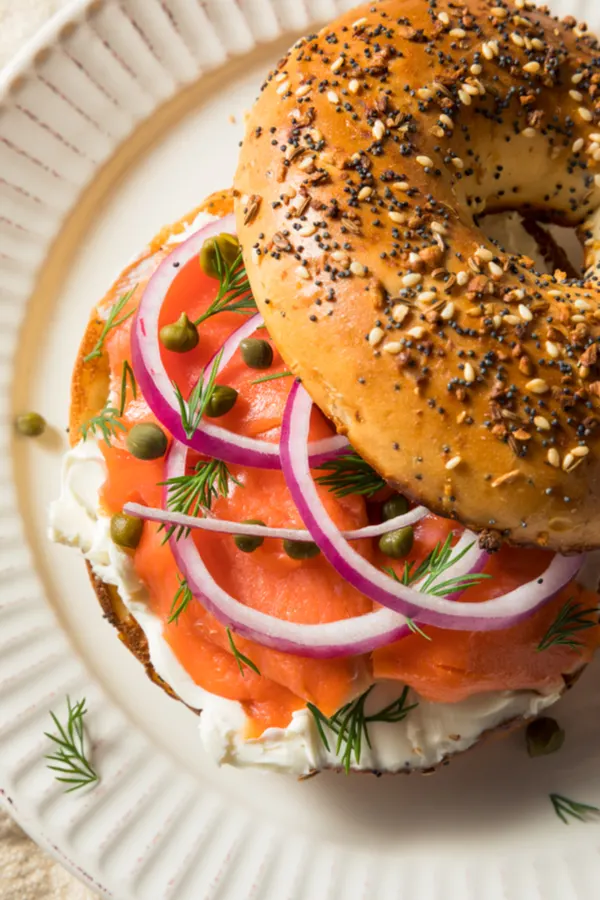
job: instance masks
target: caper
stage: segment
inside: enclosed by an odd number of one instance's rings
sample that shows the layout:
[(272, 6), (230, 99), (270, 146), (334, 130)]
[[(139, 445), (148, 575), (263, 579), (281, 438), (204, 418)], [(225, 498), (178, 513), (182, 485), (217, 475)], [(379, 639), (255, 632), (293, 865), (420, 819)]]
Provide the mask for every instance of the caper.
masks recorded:
[(410, 551), (413, 545), (414, 535), (413, 529), (410, 525), (406, 527), (389, 532), (381, 537), (379, 541), (379, 550), (391, 558), (398, 559), (405, 557)]
[(208, 238), (201, 247), (199, 259), (201, 268), (208, 276), (215, 278), (220, 278), (219, 269), (217, 260), (219, 255), (223, 264), (230, 268), (235, 263), (239, 256), (240, 252), (240, 245), (238, 239), (234, 236), (226, 233), (222, 233), (215, 237)]
[(273, 359), (273, 351), (271, 346), (267, 341), (260, 339), (243, 339), (240, 344), (240, 350), (244, 363), (249, 367), (255, 369), (266, 369), (271, 366)]
[(535, 720), (528, 725), (526, 729), (526, 740), (528, 753), (530, 757), (536, 757), (550, 754), (559, 750), (563, 745), (565, 738), (565, 732), (553, 718), (547, 717), (542, 717)]
[(168, 445), (168, 440), (166, 435), (162, 429), (157, 425), (153, 423), (141, 423), (133, 426), (127, 434), (126, 443), (128, 449), (133, 456), (142, 460), (153, 460), (164, 456)]
[(160, 330), (159, 334), (160, 340), (164, 347), (172, 352), (183, 353), (188, 352), (195, 348), (199, 341), (199, 335), (196, 325), (190, 321), (186, 313), (184, 311), (176, 322), (163, 326)]
[[(235, 535), (234, 541), (238, 549), (245, 553), (251, 553), (258, 549), (264, 542), (264, 538), (256, 536), (246, 535)], [(249, 520), (245, 520), (241, 523), (243, 524), (266, 526), (263, 521), (256, 519), (251, 519)]]
[(35, 437), (39, 436), (45, 431), (46, 425), (45, 419), (39, 414), (35, 412), (31, 412), (19, 415), (16, 419), (15, 425), (17, 432), (21, 435), (29, 437)]
[(283, 541), (283, 548), (285, 552), (291, 559), (298, 560), (310, 559), (319, 555), (320, 550), (316, 543), (311, 542), (297, 541), (287, 539)]
[(409, 508), (408, 502), (404, 496), (398, 493), (386, 501), (383, 505), (381, 513), (383, 521), (387, 521), (407, 513)]
[(144, 523), (142, 519), (136, 518), (123, 513), (118, 513), (111, 516), (110, 527), (110, 534), (113, 542), (119, 546), (130, 549), (135, 549), (138, 545), (141, 538)]
[(208, 402), (206, 410), (206, 415), (211, 418), (217, 418), (223, 416), (231, 410), (237, 401), (238, 393), (235, 389), (228, 386), (216, 385)]

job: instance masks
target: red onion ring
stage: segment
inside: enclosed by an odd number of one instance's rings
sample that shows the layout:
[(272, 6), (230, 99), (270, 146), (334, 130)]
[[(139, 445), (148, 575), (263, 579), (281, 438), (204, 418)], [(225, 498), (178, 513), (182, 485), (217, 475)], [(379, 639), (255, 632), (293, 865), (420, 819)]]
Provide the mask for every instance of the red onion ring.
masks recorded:
[[(551, 598), (578, 573), (584, 559), (583, 555), (564, 557), (556, 554), (545, 572), (538, 578), (504, 595), (482, 603), (469, 603), (423, 593), (395, 581), (379, 570), (357, 553), (342, 536), (328, 515), (320, 499), (311, 475), (306, 447), (313, 401), (298, 381), (293, 384), (287, 403), (282, 427), (281, 446), (282, 467), (288, 486), (303, 521), (322, 552), (338, 573), (357, 589), (376, 602), (425, 624), (449, 629), (472, 630), (489, 630), (509, 627), (532, 613)], [(445, 577), (453, 577), (454, 573), (449, 569)], [(472, 559), (479, 566), (480, 561)]]
[[(207, 239), (224, 232), (235, 234), (235, 217), (230, 215), (210, 223), (176, 247), (160, 265), (146, 286), (136, 312), (131, 334), (132, 364), (136, 380), (142, 394), (159, 422), (180, 442), (192, 447), (200, 453), (234, 464), (270, 469), (281, 469), (278, 445), (264, 440), (236, 435), (217, 425), (202, 421), (192, 438), (188, 438), (184, 430), (174, 388), (162, 362), (158, 327), (160, 312), (166, 295), (182, 266), (199, 255), (202, 246)], [(256, 314), (230, 336), (223, 346), (223, 356), (219, 370), (230, 360), (242, 340), (263, 324), (262, 318)], [(311, 445), (311, 464), (315, 466), (348, 447), (348, 443), (345, 437), (337, 435)]]
[[(299, 624), (277, 618), (246, 606), (234, 598), (217, 584), (208, 570), (191, 536), (183, 537), (178, 541), (172, 535), (170, 546), (177, 564), (195, 598), (223, 624), (239, 634), (260, 644), (280, 651), (311, 658), (335, 658), (365, 654), (411, 634), (404, 617), (386, 609), (347, 619), (323, 624)], [(185, 474), (187, 448), (174, 440), (168, 455), (165, 470), (165, 480)]]
[[(159, 508), (148, 507), (134, 502), (127, 502), (122, 509), (129, 516), (166, 525), (233, 535), (243, 535), (306, 542), (312, 542), (313, 538), (308, 531), (300, 529), (263, 526), (242, 523), (210, 517), (196, 517)], [(372, 525), (353, 530), (341, 532), (346, 540), (357, 540), (378, 537), (391, 531), (414, 524), (427, 515), (427, 509), (421, 505), (404, 514), (376, 525)]]

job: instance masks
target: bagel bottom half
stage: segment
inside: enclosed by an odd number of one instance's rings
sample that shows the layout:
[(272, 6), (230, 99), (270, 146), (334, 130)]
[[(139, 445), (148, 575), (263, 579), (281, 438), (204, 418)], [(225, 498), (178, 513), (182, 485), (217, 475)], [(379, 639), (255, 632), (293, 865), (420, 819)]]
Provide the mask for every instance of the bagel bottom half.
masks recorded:
[[(78, 441), (82, 424), (105, 407), (108, 398), (109, 386), (108, 360), (104, 355), (84, 363), (84, 359), (96, 343), (105, 321), (103, 316), (94, 310), (79, 350), (72, 381), (70, 416), (70, 440), (73, 447)], [(147, 638), (135, 617), (128, 609), (114, 586), (103, 582), (94, 572), (88, 561), (87, 566), (91, 582), (104, 616), (117, 631), (122, 642), (143, 665), (149, 678), (173, 698), (181, 700), (172, 686), (160, 677), (152, 662)], [(120, 280), (124, 279), (129, 271), (134, 271), (150, 258), (200, 212), (223, 216), (232, 210), (232, 200), (230, 192), (220, 192), (210, 196), (204, 203), (178, 223), (162, 230), (159, 234), (122, 274)], [(472, 749), (484, 740), (509, 733), (526, 723), (527, 717), (510, 717), (492, 729), (483, 730), (475, 742), (467, 749)], [(449, 761), (450, 753), (435, 767), (397, 770), (406, 773), (413, 771), (429, 773)], [(583, 670), (583, 665), (577, 672), (563, 676), (565, 691), (575, 682)], [(341, 772), (343, 768), (332, 765), (324, 767)], [(198, 715), (202, 710), (193, 709)]]

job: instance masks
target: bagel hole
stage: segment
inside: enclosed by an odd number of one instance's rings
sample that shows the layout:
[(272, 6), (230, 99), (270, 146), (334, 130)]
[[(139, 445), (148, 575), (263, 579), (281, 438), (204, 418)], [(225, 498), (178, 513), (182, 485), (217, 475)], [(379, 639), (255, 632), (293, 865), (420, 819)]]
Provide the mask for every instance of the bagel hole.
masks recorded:
[(525, 217), (516, 211), (490, 213), (479, 218), (478, 224), (483, 233), (503, 250), (511, 254), (524, 255), (532, 258), (539, 272), (553, 274), (556, 269), (566, 271), (568, 277), (579, 278), (583, 272), (584, 263), (583, 250), (574, 228), (564, 227), (543, 222), (531, 216)]

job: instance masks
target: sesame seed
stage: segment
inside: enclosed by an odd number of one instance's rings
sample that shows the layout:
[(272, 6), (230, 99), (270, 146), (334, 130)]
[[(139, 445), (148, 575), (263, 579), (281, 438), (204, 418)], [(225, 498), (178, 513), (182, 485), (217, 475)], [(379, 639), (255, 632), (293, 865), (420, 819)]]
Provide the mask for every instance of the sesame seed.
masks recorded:
[(546, 381), (540, 378), (535, 378), (526, 383), (526, 388), (533, 393), (538, 394), (544, 394), (549, 390), (549, 386)]
[(547, 291), (549, 297), (550, 296), (554, 298), (561, 298), (563, 297), (563, 293), (561, 291), (552, 289), (554, 290)]
[(521, 473), (518, 469), (514, 469), (498, 477), (491, 482), (491, 486), (494, 488), (499, 487), (503, 485), (512, 483), (520, 477)]
[(427, 303), (435, 300), (437, 295), (434, 291), (424, 291), (419, 293), (417, 297), (418, 302), (423, 303)]
[(402, 277), (402, 283), (407, 287), (413, 287), (417, 285), (422, 279), (421, 274), (409, 272)]
[(374, 347), (378, 345), (382, 341), (385, 336), (385, 331), (381, 327), (377, 326), (370, 331), (368, 338), (369, 343)]
[(531, 41), (531, 45), (533, 49), (540, 51), (545, 50), (545, 43), (541, 40), (538, 38), (532, 38)]
[(502, 267), (498, 264), (491, 260), (488, 264), (488, 268), (490, 272), (494, 279), (497, 279), (502, 277), (504, 273)]
[(567, 453), (563, 460), (562, 467), (564, 471), (568, 471), (572, 467), (575, 462), (575, 458), (571, 453)]
[(588, 136), (591, 141), (600, 142), (600, 133), (593, 133)]
[(283, 72), (279, 72), (275, 77), (275, 81), (279, 83), (287, 79), (287, 73)]
[(498, 56), (500, 52), (498, 41), (494, 40), (489, 40), (488, 45), (492, 52), (494, 57)]
[(402, 343), (398, 342), (391, 342), (383, 346), (383, 352), (393, 355), (400, 353), (403, 347)]
[(574, 301), (573, 305), (580, 311), (586, 311), (591, 308), (590, 304), (584, 299), (579, 298)]
[(425, 332), (425, 328), (421, 326), (417, 325), (408, 330), (407, 333), (410, 336), (416, 339), (420, 339), (424, 336)]
[(362, 200), (366, 199), (370, 197), (372, 193), (372, 187), (365, 186), (359, 191), (358, 196), (358, 200)]
[(546, 341), (545, 346), (546, 351), (551, 358), (555, 359), (560, 356), (560, 350), (559, 346), (555, 343), (550, 341)]
[(476, 63), (475, 63), (470, 66), (470, 72), (474, 75), (476, 76), (481, 74), (483, 70), (483, 68), (480, 64)]
[(335, 61), (331, 66), (331, 72), (336, 73), (344, 66), (344, 57), (340, 56)]
[(453, 157), (451, 161), (453, 166), (461, 171), (464, 167), (464, 163), (462, 159), (458, 157)]
[(290, 85), (290, 81), (287, 81), (283, 83), (277, 88), (277, 93), (278, 95), (282, 95), (286, 93), (289, 89)]
[(576, 315), (572, 315), (571, 317), (571, 321), (575, 323), (585, 323), (586, 320), (584, 315), (578, 314)]
[(584, 446), (577, 446), (571, 450), (572, 455), (579, 458), (582, 458), (588, 455), (590, 451), (588, 446), (582, 445)]
[(296, 270), (296, 274), (302, 279), (307, 280), (311, 277), (310, 276), (308, 269), (304, 266), (299, 266)]
[(401, 182), (395, 182), (393, 186), (395, 188), (404, 192), (409, 190), (410, 186), (408, 182), (404, 181), (399, 181)]
[(456, 38), (462, 38), (466, 37), (467, 32), (461, 28), (454, 28), (449, 31), (449, 36)]
[(503, 7), (496, 6), (492, 7), (490, 11), (492, 15), (502, 19), (507, 17), (508, 13)]
[(394, 222), (400, 224), (406, 221), (406, 214), (395, 211), (390, 211), (388, 214), (389, 218)]
[(575, 73), (571, 78), (572, 83), (577, 84), (584, 78), (583, 73)]
[(476, 374), (473, 365), (467, 361), (464, 368), (464, 379), (467, 383), (471, 383), (475, 381)]
[(588, 109), (583, 107), (579, 107), (578, 111), (579, 115), (584, 121), (588, 122), (592, 121), (593, 117), (592, 113)]
[(457, 284), (460, 286), (464, 286), (467, 282), (469, 280), (469, 276), (467, 272), (461, 269), (457, 274)]
[(446, 233), (446, 226), (442, 223), (436, 221), (432, 221), (430, 225), (431, 231), (443, 235)]
[(526, 305), (520, 304), (518, 307), (519, 314), (523, 320), (529, 322), (533, 320), (533, 315), (531, 311)]
[(433, 167), (433, 161), (427, 156), (420, 155), (416, 157), (416, 162), (420, 165), (424, 167)]
[(525, 137), (530, 139), (535, 137), (537, 133), (535, 128), (531, 127), (527, 127), (521, 131), (521, 134)]
[(352, 79), (348, 84), (348, 89), (352, 94), (356, 94), (359, 92), (360, 88), (360, 84), (358, 80), (356, 79)]
[(374, 137), (377, 141), (381, 140), (385, 134), (385, 126), (383, 122), (379, 119), (375, 121), (372, 129), (372, 133)]
[(489, 249), (483, 246), (479, 246), (474, 252), (474, 256), (483, 261), (491, 261), (494, 255)]
[(327, 100), (328, 98), (329, 102), (335, 105), (339, 104), (339, 99), (338, 94), (334, 91), (328, 91), (327, 96)]
[(583, 96), (579, 91), (572, 89), (568, 91), (571, 98), (577, 102), (582, 102), (583, 100)]
[(540, 66), (539, 62), (535, 61), (531, 61), (523, 66), (523, 70), (528, 73), (532, 74), (536, 74), (540, 70)]
[(448, 302), (442, 310), (440, 314), (442, 319), (446, 321), (450, 320), (453, 316), (455, 311), (455, 306), (453, 302)]
[(439, 13), (437, 17), (444, 25), (448, 25), (450, 22), (450, 18), (447, 12), (443, 11)]
[(446, 470), (452, 470), (456, 468), (462, 461), (462, 457), (457, 455), (448, 461), (445, 466)]
[(459, 89), (458, 94), (459, 99), (463, 105), (467, 106), (471, 106), (471, 97), (464, 89)]
[(574, 142), (572, 146), (572, 151), (573, 153), (577, 153), (583, 148), (584, 144), (584, 140), (583, 138), (579, 138), (574, 141)]
[(297, 97), (303, 97), (307, 95), (310, 91), (313, 85), (307, 83), (299, 86), (295, 92)]
[(367, 24), (368, 20), (366, 17), (362, 17), (358, 19), (352, 24), (352, 28), (355, 29), (359, 28), (366, 24)]
[(494, 54), (488, 42), (482, 44), (482, 53), (484, 57), (488, 60), (492, 60), (494, 58)]
[(518, 47), (524, 47), (525, 43), (524, 38), (516, 32), (512, 32), (510, 36), (511, 41)]
[(308, 223), (300, 228), (297, 233), (303, 237), (309, 237), (313, 235), (317, 230), (316, 225), (312, 223)]
[(535, 416), (533, 421), (535, 426), (540, 430), (546, 431), (551, 429), (551, 425), (547, 418), (543, 416)]
[(433, 94), (431, 90), (427, 88), (420, 88), (415, 92), (419, 98), (423, 100), (428, 100), (432, 98)]
[(441, 113), (439, 116), (439, 121), (449, 129), (454, 129), (454, 123), (452, 119), (445, 113)]
[(408, 307), (402, 304), (398, 304), (393, 307), (392, 312), (392, 317), (396, 323), (401, 324), (406, 317), (409, 311)]
[(513, 325), (517, 325), (521, 324), (520, 318), (514, 315), (510, 314), (503, 317), (503, 322), (507, 324)]
[(355, 275), (360, 277), (366, 275), (366, 270), (364, 266), (358, 261), (353, 261), (350, 265), (350, 271)]
[(547, 455), (547, 460), (550, 465), (556, 468), (560, 468), (560, 456), (556, 448), (553, 447), (548, 450)]
[[(472, 96), (476, 96), (481, 93), (480, 87), (481, 88), (483, 87), (479, 82), (475, 85), (466, 82), (462, 84), (462, 88), (469, 94)], [(485, 94), (485, 89), (483, 89), (483, 90)]]

